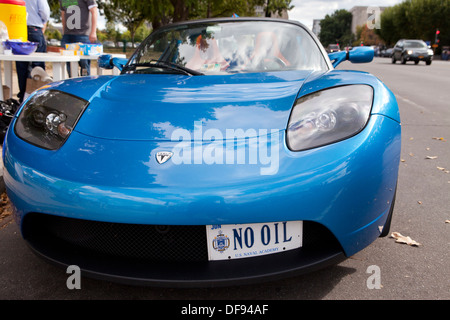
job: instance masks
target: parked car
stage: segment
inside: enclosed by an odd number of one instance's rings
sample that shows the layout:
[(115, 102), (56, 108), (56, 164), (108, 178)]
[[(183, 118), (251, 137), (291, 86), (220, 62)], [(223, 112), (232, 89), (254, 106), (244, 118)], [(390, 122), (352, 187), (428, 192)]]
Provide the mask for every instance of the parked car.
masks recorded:
[(380, 50), (379, 46), (373, 45), (370, 47), (373, 48), (374, 52), (374, 57), (379, 57), (380, 55)]
[(394, 95), (379, 79), (367, 73), (334, 69), (341, 62), (363, 63), (373, 61), (373, 51), (369, 46), (328, 54), (308, 28), (295, 21), (261, 18), (221, 18), (170, 24), (155, 30), (128, 60), (104, 55), (98, 59), (102, 68), (119, 68), (122, 74), (69, 79), (52, 83), (34, 92), (23, 104), (12, 121), (6, 136), (3, 151), (5, 185), (23, 238), (38, 255), (65, 268), (76, 264), (84, 275), (134, 284), (170, 286), (208, 286), (250, 283), (307, 272), (343, 261), (388, 233), (394, 207), (401, 146), (401, 128), (398, 106)]
[(56, 39), (49, 39), (47, 42), (48, 45), (53, 46), (60, 47), (61, 45), (61, 41)]
[(115, 43), (112, 41), (104, 41), (103, 44), (104, 47), (111, 48), (115, 48)]
[(393, 49), (394, 48), (387, 48), (382, 50), (381, 51), (381, 55), (382, 57), (386, 57), (390, 58), (392, 57)]
[(429, 48), (423, 40), (419, 40), (402, 39), (398, 41), (393, 49), (392, 57), (392, 62), (394, 65), (397, 61), (401, 61), (402, 64), (406, 64), (407, 61), (413, 61), (417, 65), (421, 61), (425, 61), (426, 65), (431, 65), (433, 58), (433, 50)]
[(325, 50), (329, 53), (336, 52), (340, 51), (340, 48), (338, 44), (330, 44), (327, 46), (327, 50)]

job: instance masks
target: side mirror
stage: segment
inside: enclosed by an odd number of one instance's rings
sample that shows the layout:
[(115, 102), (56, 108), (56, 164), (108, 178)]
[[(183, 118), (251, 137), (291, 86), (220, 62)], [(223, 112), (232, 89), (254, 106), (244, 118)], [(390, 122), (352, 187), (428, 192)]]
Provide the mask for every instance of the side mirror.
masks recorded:
[(112, 69), (116, 66), (121, 72), (123, 68), (126, 64), (127, 64), (128, 60), (123, 58), (113, 58), (111, 55), (108, 54), (99, 56), (98, 60), (98, 64), (100, 68), (107, 69)]
[(349, 55), (348, 60), (353, 63), (368, 63), (372, 61), (374, 57), (374, 49), (371, 47), (364, 46), (366, 47), (361, 47), (353, 48), (355, 49), (349, 51)]
[(347, 51), (334, 52), (329, 54), (329, 56), (334, 68), (342, 62), (347, 60), (353, 63), (367, 63), (372, 61), (374, 56), (374, 48), (366, 46), (362, 46), (360, 47), (355, 47), (351, 50)]

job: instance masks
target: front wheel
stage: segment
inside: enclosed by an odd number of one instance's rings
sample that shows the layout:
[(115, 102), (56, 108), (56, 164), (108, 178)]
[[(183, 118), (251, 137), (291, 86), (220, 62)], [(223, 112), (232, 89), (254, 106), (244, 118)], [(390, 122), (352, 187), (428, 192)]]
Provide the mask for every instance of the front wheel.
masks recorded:
[(405, 57), (403, 54), (401, 58), (401, 63), (403, 64), (407, 64), (405, 63), (407, 62)]
[(431, 65), (432, 61), (431, 60), (427, 60), (426, 63), (426, 65)]
[(385, 237), (389, 235), (392, 219), (394, 209), (395, 205), (396, 197), (397, 187), (396, 187), (391, 205), (388, 215), (387, 219), (380, 235), (378, 236), (381, 237)]

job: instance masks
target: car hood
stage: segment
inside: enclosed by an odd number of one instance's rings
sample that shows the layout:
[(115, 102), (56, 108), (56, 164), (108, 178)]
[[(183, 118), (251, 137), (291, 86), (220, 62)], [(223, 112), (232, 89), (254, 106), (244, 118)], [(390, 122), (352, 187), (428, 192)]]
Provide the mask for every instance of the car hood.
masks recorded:
[(266, 132), (262, 130), (285, 130), (290, 112), (300, 89), (306, 78), (310, 75), (310, 71), (289, 71), (290, 72), (255, 73), (228, 75), (198, 76), (147, 74), (81, 78), (65, 81), (52, 87), (81, 97), (91, 102), (76, 126), (75, 131), (87, 135), (100, 138), (126, 140), (171, 140), (180, 138), (174, 137), (179, 134), (190, 135), (192, 139), (195, 133), (203, 135), (209, 129), (214, 129), (209, 133), (220, 132), (224, 137), (227, 130), (245, 130), (247, 137)]

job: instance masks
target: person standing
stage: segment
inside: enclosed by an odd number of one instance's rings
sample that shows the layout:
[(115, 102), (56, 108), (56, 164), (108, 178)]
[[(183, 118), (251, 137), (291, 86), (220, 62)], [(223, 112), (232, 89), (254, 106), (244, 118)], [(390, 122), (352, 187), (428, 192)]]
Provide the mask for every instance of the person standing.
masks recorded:
[[(27, 15), (27, 21), (28, 41), (39, 43), (35, 52), (47, 52), (47, 47), (44, 35), (45, 28), (50, 16), (50, 9), (47, 0), (25, 0)], [(31, 69), (38, 66), (42, 67), (45, 71), (45, 62), (16, 62), (16, 68), (18, 77), (19, 91), (17, 96), (20, 103), (23, 102), (24, 96), (26, 91), (27, 79), (30, 78)]]
[[(63, 36), (61, 44), (64, 49), (66, 44), (75, 43), (81, 43), (88, 44), (97, 42), (97, 32), (98, 6), (95, 0), (59, 0), (63, 27)], [(90, 75), (90, 61), (82, 59), (79, 63), (81, 70), (81, 76)], [(70, 75), (70, 71), (68, 67), (69, 77)]]

